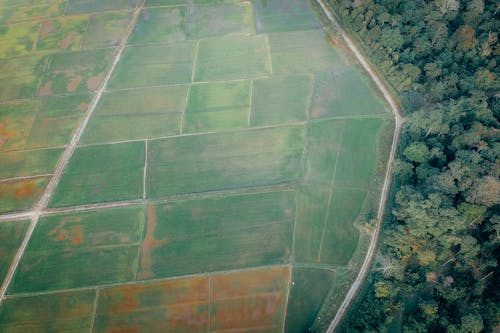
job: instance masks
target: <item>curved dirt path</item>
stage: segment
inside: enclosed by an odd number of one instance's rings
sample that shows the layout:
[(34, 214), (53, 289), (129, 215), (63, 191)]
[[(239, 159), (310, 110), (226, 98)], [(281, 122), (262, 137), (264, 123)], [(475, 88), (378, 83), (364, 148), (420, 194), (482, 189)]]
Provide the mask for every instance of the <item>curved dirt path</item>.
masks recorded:
[(342, 37), (348, 47), (355, 55), (357, 59), (368, 73), (389, 104), (395, 117), (395, 126), (391, 149), (381, 193), (377, 214), (377, 222), (371, 236), (369, 247), (362, 265), (356, 278), (338, 309), (334, 318), (327, 329), (327, 333), (333, 333), (346, 313), (350, 305), (357, 295), (363, 284), (370, 270), (379, 237), (382, 222), (384, 215), (385, 207), (391, 182), (391, 168), (396, 152), (399, 140), (401, 129), (404, 119), (400, 111), (398, 104), (378, 75), (353, 42), (340, 26), (330, 10), (324, 0), (317, 0), (330, 21), (338, 27)]

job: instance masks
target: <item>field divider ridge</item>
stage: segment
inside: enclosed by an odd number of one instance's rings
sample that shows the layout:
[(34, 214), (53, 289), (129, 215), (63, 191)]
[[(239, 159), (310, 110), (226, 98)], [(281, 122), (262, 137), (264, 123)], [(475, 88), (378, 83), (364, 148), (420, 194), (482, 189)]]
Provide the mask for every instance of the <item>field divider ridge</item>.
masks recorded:
[(290, 263), (288, 266), (288, 279), (287, 288), (285, 296), (285, 305), (282, 323), (282, 328), (281, 333), (285, 333), (286, 324), (286, 320), (290, 295), (293, 281), (293, 267)]
[(254, 85), (254, 81), (252, 78), (250, 81), (249, 103), (249, 107), (247, 123), (247, 127), (250, 128), (251, 126), (251, 120), (253, 104), (253, 95)]
[(94, 300), (91, 318), (89, 326), (89, 333), (92, 333), (94, 329), (96, 315), (97, 313), (98, 302), (100, 293), (100, 288), (96, 288), (96, 292)]
[(324, 218), (323, 227), (318, 253), (317, 261), (320, 262), (322, 253), (323, 245), (326, 233), (327, 226), (330, 215), (330, 210), (333, 199), (333, 194), (335, 186), (335, 182), (337, 170), (338, 163), (342, 146), (343, 137), (345, 129), (345, 123), (341, 130), (339, 137), (340, 137), (339, 142), (339, 149), (336, 154), (336, 157), (332, 175), (332, 179), (330, 185), (330, 190), (328, 200), (327, 207)]
[(389, 104), (395, 120), (395, 126), (391, 148), (388, 160), (377, 213), (377, 222), (370, 237), (370, 243), (366, 254), (357, 276), (339, 307), (326, 332), (333, 333), (341, 321), (360, 290), (369, 272), (376, 248), (384, 215), (391, 182), (391, 177), (392, 163), (395, 157), (404, 119), (396, 100), (372, 66), (365, 58), (358, 48), (341, 26), (332, 13), (332, 11), (328, 5), (324, 0), (316, 0), (328, 18), (338, 29), (343, 40), (367, 73), (382, 93), (385, 99)]
[(95, 94), (84, 118), (73, 136), (71, 141), (60, 158), (56, 166), (54, 174), (37, 204), (31, 216), (31, 222), (20, 247), (13, 260), (0, 290), (0, 306), (4, 299), (8, 288), (14, 276), (15, 272), (24, 253), (40, 217), (47, 206), (56, 188), (69, 161), (76, 149), (78, 143), (112, 75), (122, 55), (128, 40), (134, 28), (143, 5), (141, 0), (137, 0), (133, 15), (120, 43), (113, 61), (99, 89)]

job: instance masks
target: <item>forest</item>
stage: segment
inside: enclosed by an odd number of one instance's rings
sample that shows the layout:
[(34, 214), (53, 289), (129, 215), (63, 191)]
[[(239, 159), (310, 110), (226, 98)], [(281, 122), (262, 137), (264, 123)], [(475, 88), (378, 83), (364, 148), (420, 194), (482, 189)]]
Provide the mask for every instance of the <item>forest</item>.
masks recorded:
[(340, 328), (340, 332), (491, 332), (500, 328), (500, 283), (498, 261), (500, 250), (500, 142), (499, 128), (500, 106), (499, 61), (500, 51), (498, 37), (500, 2), (490, 0), (329, 0), (344, 28), (350, 33), (384, 78), (399, 101), (406, 118), (397, 159), (393, 166), (393, 185), (378, 251), (373, 268), (364, 288)]

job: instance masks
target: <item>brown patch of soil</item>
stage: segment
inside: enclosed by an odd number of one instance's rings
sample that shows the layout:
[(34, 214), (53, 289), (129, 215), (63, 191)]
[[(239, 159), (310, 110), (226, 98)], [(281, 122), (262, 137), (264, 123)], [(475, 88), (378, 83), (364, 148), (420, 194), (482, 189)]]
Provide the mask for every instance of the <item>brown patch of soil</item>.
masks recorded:
[(71, 31), (70, 31), (63, 40), (60, 41), (59, 45), (61, 48), (61, 49), (65, 50), (70, 46), (72, 45), (74, 36), (75, 36), (75, 32)]
[(15, 193), (16, 200), (17, 199), (21, 199), (30, 198), (34, 196), (36, 192), (35, 184), (30, 182), (31, 183), (26, 183), (16, 188)]
[(79, 76), (77, 76), (70, 81), (67, 86), (67, 90), (70, 92), (75, 92), (78, 87), (80, 84), (82, 80), (83, 79)]
[(87, 86), (89, 90), (97, 90), (104, 78), (104, 74), (102, 73), (95, 76), (90, 77), (87, 81)]
[(156, 207), (150, 204), (147, 208), (147, 226), (146, 235), (141, 245), (141, 249), (140, 268), (141, 270), (138, 274), (138, 279), (145, 279), (154, 277), (152, 270), (153, 259), (151, 253), (154, 249), (165, 245), (168, 243), (168, 239), (158, 240), (154, 239), (154, 232), (156, 228), (157, 223), (156, 214)]
[(172, 308), (169, 313), (168, 320), (168, 325), (173, 328), (174, 327), (179, 327), (193, 329), (199, 329), (207, 326), (208, 318), (206, 311), (198, 311), (196, 304), (184, 304), (177, 307)]
[(89, 105), (88, 103), (80, 103), (78, 109), (81, 111), (86, 111)]
[(113, 304), (111, 311), (114, 314), (128, 312), (132, 312), (138, 309), (139, 305), (139, 302), (136, 297), (134, 290), (129, 289), (124, 292), (123, 298), (120, 302)]
[(106, 333), (136, 333), (140, 332), (140, 328), (137, 326), (129, 326), (131, 327), (127, 327), (111, 328), (106, 330)]
[(52, 95), (52, 82), (50, 81), (43, 86), (39, 89), (39, 96), (48, 96)]
[(71, 228), (72, 236), (71, 240), (71, 244), (76, 246), (82, 244), (84, 241), (84, 236), (82, 231), (81, 226), (75, 226)]
[(49, 35), (50, 32), (54, 30), (54, 26), (51, 21), (43, 21), (40, 28), (40, 39), (46, 39)]

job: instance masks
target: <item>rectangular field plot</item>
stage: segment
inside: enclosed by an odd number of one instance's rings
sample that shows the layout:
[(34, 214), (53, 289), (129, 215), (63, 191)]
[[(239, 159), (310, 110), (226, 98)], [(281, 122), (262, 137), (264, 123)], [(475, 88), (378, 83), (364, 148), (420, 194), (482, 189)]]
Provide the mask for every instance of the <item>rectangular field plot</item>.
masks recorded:
[(356, 115), (372, 115), (386, 112), (387, 108), (382, 97), (376, 94), (375, 88), (371, 87), (370, 79), (361, 73), (359, 69), (354, 67), (345, 67), (345, 68), (330, 72), (327, 71), (316, 74), (314, 106), (311, 115), (312, 118), (317, 118)]
[(81, 47), (83, 37), (89, 23), (89, 15), (83, 15), (81, 16), (77, 16), (63, 17), (51, 20), (43, 21), (40, 28), (40, 35), (38, 40), (36, 49), (37, 53), (57, 52), (62, 51), (79, 50)]
[(104, 289), (100, 292), (94, 328), (94, 333), (121, 332), (175, 333), (196, 332), (207, 332), (208, 326), (209, 291), (208, 276), (202, 277), (186, 278), (141, 284), (137, 284)]
[(332, 285), (335, 274), (331, 271), (308, 268), (293, 268), (292, 283), (288, 302), (285, 326), (285, 333), (300, 333), (307, 332), (316, 319), (318, 312), (322, 304)]
[[(9, 269), (13, 259), (17, 252), (19, 247), (23, 240), (29, 224), (29, 221), (17, 221), (15, 222), (10, 222), (0, 223), (0, 281), (4, 282), (3, 281)], [(1, 320), (0, 325), (1, 327)]]
[(132, 12), (111, 12), (107, 13), (102, 13), (91, 15), (89, 21), (87, 29), (84, 36), (82, 46), (85, 49), (100, 48), (115, 46), (119, 44), (128, 25), (132, 16)]
[(272, 0), (270, 1), (253, 1), (255, 11), (257, 31), (260, 33), (265, 32), (279, 32), (297, 30), (306, 30), (319, 28), (319, 25), (314, 16), (308, 4), (308, 1), (298, 0)]
[(80, 93), (86, 93), (96, 91), (100, 86), (113, 57), (114, 49), (100, 49), (98, 50), (61, 53), (50, 56), (51, 60), (50, 65), (41, 80), (41, 85), (39, 91), (39, 96), (49, 96), (55, 94)]
[(0, 104), (0, 112), (2, 119), (2, 127), (0, 127), (0, 151), (9, 150), (17, 150), (39, 148), (57, 147), (69, 143), (72, 134), (87, 109), (92, 96), (88, 94), (81, 95), (53, 96), (41, 98), (37, 100), (16, 101), (15, 103)]
[(299, 175), (300, 163), (303, 148), (305, 131), (304, 126), (286, 126), (288, 127), (271, 128), (229, 133), (189, 136), (153, 141), (149, 143), (148, 160), (147, 196), (151, 198), (155, 198), (170, 195), (221, 190), (242, 187), (249, 187), (288, 183), (296, 180)]
[(0, 101), (28, 98), (32, 98), (36, 96), (38, 91), (38, 76), (42, 73), (48, 62), (48, 57), (43, 57), (38, 56), (34, 57), (26, 57), (4, 60), (0, 60)]
[(328, 208), (328, 200), (330, 192), (329, 186), (311, 185), (298, 188), (296, 196), (296, 212), (295, 241), (294, 245), (295, 251), (295, 261), (303, 263), (306, 262), (318, 262), (319, 251), (325, 223), (325, 218)]
[(171, 84), (188, 83), (191, 81), (192, 69), (196, 41), (185, 41), (187, 42), (176, 43), (165, 45), (154, 45), (130, 46), (125, 49), (121, 60), (113, 74), (112, 78), (109, 84), (110, 89), (130, 88)]
[(385, 172), (385, 164), (378, 163), (379, 159), (379, 138), (382, 130), (388, 127), (392, 120), (388, 117), (387, 118), (359, 119), (353, 119), (346, 122), (342, 143), (342, 150), (339, 155), (339, 159), (336, 172), (335, 185), (338, 187), (345, 187), (368, 188), (373, 184), (376, 173)]
[(133, 32), (128, 41), (128, 43), (132, 45), (136, 44), (157, 43), (170, 43), (185, 40), (187, 39), (186, 28), (186, 11), (185, 7), (169, 7), (165, 8), (147, 8), (143, 9), (134, 28)]
[(195, 71), (195, 81), (216, 81), (236, 79), (245, 79), (266, 76), (271, 73), (271, 66), (269, 59), (267, 37), (264, 35), (255, 35), (250, 37), (234, 36), (229, 36), (205, 39), (200, 41)]
[(313, 87), (313, 81), (311, 76), (300, 75), (294, 76), (274, 77), (267, 79), (255, 80), (253, 83), (253, 95), (251, 121), (251, 126), (256, 126), (273, 125), (305, 120), (310, 106)]
[(303, 172), (303, 181), (307, 184), (323, 185), (330, 186), (336, 170), (337, 155), (342, 149), (341, 144), (345, 125), (345, 121), (341, 120), (330, 121), (310, 122), (307, 135), (307, 151), (305, 158)]
[(310, 30), (303, 31), (276, 33), (269, 34), (269, 40), (273, 70), (274, 75), (275, 74), (311, 73), (331, 69), (343, 68), (347, 64), (340, 51), (335, 49), (326, 33), (322, 30)]
[(25, 332), (36, 333), (62, 332), (83, 333), (88, 333), (90, 328), (94, 301), (96, 292), (92, 290), (76, 291), (53, 294), (14, 298), (9, 298), (5, 300), (0, 308), (0, 331), (6, 333), (21, 333)]
[(31, 55), (33, 52), (33, 48), (38, 35), (40, 24), (36, 22), (30, 22), (28, 23), (22, 23), (2, 26), (0, 30), (0, 45), (2, 46), (0, 49), (0, 59), (7, 58)]
[(329, 209), (328, 220), (326, 221), (323, 245), (320, 251), (320, 262), (325, 264), (338, 265), (346, 265), (349, 261), (356, 250), (359, 238), (359, 230), (355, 228), (353, 224), (361, 212), (363, 207), (367, 192), (363, 190), (345, 189), (334, 189), (332, 196), (332, 202)]
[(281, 192), (265, 193), (183, 201), (148, 207), (148, 226), (141, 248), (140, 270), (138, 274), (138, 279), (145, 279), (189, 274), (280, 263), (287, 262), (291, 247), (294, 201), (294, 192)]
[(221, 35), (236, 34), (243, 34), (247, 35), (255, 33), (252, 5), (249, 1), (231, 4), (214, 4), (214, 2), (206, 5), (200, 5), (188, 6), (188, 36), (192, 39), (197, 39)]
[(27, 0), (11, 0), (0, 2), (0, 24), (29, 20), (33, 19), (35, 17), (42, 19), (43, 18), (52, 17), (62, 15), (66, 6), (66, 0), (41, 0), (37, 1)]
[(92, 98), (92, 94), (73, 94), (64, 96), (49, 96), (39, 99), (38, 112), (30, 131), (25, 147), (30, 148), (40, 148), (60, 146), (65, 145), (69, 143), (73, 134), (88, 108), (90, 102)]
[(67, 0), (69, 1), (67, 9), (65, 14), (75, 14), (95, 12), (115, 10), (131, 9), (135, 7), (137, 3), (137, 0)]
[(47, 185), (50, 177), (37, 177), (35, 178), (16, 180), (12, 180), (0, 182), (0, 213), (7, 212), (19, 211), (31, 208), (41, 196)]
[(62, 178), (52, 198), (50, 207), (56, 207), (133, 199), (142, 197), (143, 187), (143, 173), (145, 154), (145, 142), (132, 142), (121, 144), (81, 147), (76, 150), (68, 165)]
[(250, 81), (203, 84), (193, 85), (190, 90), (190, 94), (188, 104), (186, 109), (183, 132), (199, 132), (219, 130), (231, 128), (246, 128), (248, 124), (248, 115), (250, 104)]
[(70, 214), (55, 215), (42, 218), (37, 226), (21, 261), (20, 266), (9, 289), (9, 293), (29, 292), (73, 288), (92, 285), (130, 281), (135, 279), (138, 248), (144, 224), (144, 209), (140, 207), (125, 208)]
[(4, 179), (37, 175), (43, 175), (52, 173), (63, 149), (45, 149), (45, 150), (23, 151), (8, 152), (0, 153), (0, 163), (1, 167), (0, 172), (0, 179)]
[(123, 140), (152, 138), (162, 136), (178, 134), (180, 119), (185, 106), (187, 86), (166, 86), (168, 87), (148, 88), (110, 92), (103, 95), (90, 121), (82, 138), (82, 143), (109, 142)]
[(94, 333), (109, 332), (137, 332), (142, 331), (152, 333), (169, 332), (169, 333), (238, 331), (245, 332), (281, 332), (282, 322), (284, 317), (286, 293), (290, 280), (290, 267), (269, 267), (271, 268), (249, 270), (187, 278), (183, 278), (107, 288), (100, 291), (94, 328)]
[(211, 315), (210, 332), (282, 332), (283, 319), (286, 311), (286, 298), (291, 275), (290, 267), (277, 267), (257, 270), (252, 270), (211, 276)]

